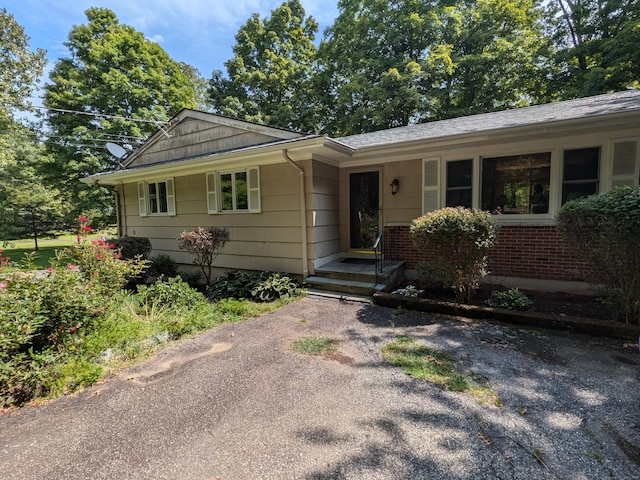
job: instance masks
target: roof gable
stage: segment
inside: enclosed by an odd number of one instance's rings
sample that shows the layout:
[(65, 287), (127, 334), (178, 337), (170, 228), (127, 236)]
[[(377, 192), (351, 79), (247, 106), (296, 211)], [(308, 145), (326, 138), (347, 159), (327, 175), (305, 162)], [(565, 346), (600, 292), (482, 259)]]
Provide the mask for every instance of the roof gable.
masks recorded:
[(125, 163), (125, 168), (130, 168), (176, 160), (213, 154), (303, 137), (302, 133), (266, 126), (222, 116), (188, 109), (184, 109), (169, 122), (168, 127), (164, 127), (146, 141), (144, 145), (134, 152)]

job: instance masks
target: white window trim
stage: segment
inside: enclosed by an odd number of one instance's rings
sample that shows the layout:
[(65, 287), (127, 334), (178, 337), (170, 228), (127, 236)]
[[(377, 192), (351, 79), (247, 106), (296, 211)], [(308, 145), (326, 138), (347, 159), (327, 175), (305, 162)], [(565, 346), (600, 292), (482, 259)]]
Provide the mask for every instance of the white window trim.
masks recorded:
[[(207, 210), (209, 214), (234, 214), (261, 213), (260, 174), (260, 169), (257, 167), (248, 167), (243, 169), (212, 171), (206, 173), (207, 205)], [(237, 173), (246, 173), (247, 183), (247, 196), (248, 208), (240, 210), (222, 210), (221, 199), (221, 182), (220, 177), (223, 175), (233, 175)], [(235, 202), (235, 191), (234, 193), (234, 204)], [(255, 176), (255, 183), (253, 177), (253, 176)]]
[[(147, 181), (138, 182), (137, 186), (138, 190), (138, 198), (139, 214), (141, 217), (154, 216), (176, 216), (175, 191), (175, 184), (173, 176), (167, 178), (155, 179)], [(160, 212), (152, 213), (150, 207), (149, 202), (148, 187), (151, 182), (157, 184), (163, 182), (166, 184), (167, 198), (167, 212)]]

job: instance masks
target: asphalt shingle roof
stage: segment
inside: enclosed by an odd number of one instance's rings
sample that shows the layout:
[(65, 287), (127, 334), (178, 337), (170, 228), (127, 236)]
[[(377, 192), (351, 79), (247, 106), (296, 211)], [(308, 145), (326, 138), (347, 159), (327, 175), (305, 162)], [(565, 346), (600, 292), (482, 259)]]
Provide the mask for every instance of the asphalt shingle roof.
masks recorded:
[(449, 119), (355, 135), (339, 138), (337, 140), (355, 149), (425, 139), (434, 139), (442, 137), (475, 133), (486, 131), (576, 119), (583, 117), (603, 115), (636, 110), (640, 110), (640, 90), (628, 90), (619, 92), (553, 103), (520, 108), (496, 112)]

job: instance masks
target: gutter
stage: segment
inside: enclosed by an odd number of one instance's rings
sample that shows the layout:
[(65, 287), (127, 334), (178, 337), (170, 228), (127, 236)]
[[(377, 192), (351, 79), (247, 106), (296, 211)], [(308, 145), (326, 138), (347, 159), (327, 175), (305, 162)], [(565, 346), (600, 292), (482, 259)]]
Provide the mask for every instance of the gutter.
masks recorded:
[(308, 248), (306, 206), (305, 174), (305, 170), (301, 167), (290, 158), (286, 149), (282, 149), (283, 158), (295, 168), (299, 172), (300, 188), (301, 216), (302, 251), (303, 270), (303, 281), (309, 276), (308, 263)]

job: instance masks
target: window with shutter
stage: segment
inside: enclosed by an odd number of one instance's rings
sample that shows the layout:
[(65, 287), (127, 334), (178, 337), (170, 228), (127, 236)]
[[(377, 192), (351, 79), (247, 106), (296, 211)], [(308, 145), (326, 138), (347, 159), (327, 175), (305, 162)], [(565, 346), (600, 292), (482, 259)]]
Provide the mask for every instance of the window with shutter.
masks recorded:
[(210, 172), (206, 174), (207, 182), (207, 195), (208, 213), (212, 214), (221, 213), (247, 212), (252, 213), (259, 213), (261, 208), (260, 193), (259, 166), (236, 171), (226, 172)]

